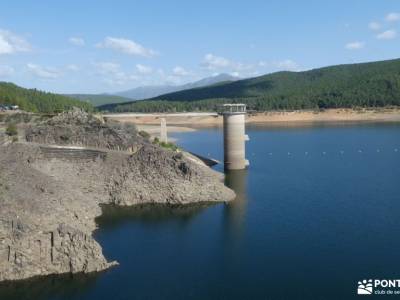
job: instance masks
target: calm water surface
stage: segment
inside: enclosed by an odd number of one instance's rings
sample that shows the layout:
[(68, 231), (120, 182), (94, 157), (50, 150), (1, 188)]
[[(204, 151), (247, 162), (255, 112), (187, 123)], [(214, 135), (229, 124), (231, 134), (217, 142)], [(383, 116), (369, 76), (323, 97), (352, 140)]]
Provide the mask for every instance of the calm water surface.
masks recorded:
[[(348, 299), (361, 297), (356, 295), (357, 281), (370, 278), (400, 278), (400, 124), (369, 124), (357, 125), (298, 128), (270, 128), (259, 126), (249, 126), (247, 131), (251, 139), (247, 145), (247, 156), (251, 164), (248, 170), (228, 173), (225, 183), (237, 191), (237, 199), (230, 204), (204, 205), (172, 208), (161, 206), (120, 209), (111, 206), (98, 221), (100, 228), (95, 234), (108, 259), (120, 261), (119, 266), (102, 273), (85, 276), (57, 276), (0, 286), (0, 299)], [(195, 132), (175, 134), (180, 145), (191, 151), (223, 160), (222, 133), (220, 129), (203, 129)]]

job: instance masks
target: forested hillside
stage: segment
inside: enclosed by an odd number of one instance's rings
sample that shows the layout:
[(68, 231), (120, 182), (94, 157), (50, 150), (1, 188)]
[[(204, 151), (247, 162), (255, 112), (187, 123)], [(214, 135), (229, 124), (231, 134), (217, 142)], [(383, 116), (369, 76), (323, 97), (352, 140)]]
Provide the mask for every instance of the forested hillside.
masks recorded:
[(128, 102), (132, 101), (132, 99), (120, 96), (104, 94), (65, 94), (65, 96), (72, 98), (81, 100), (82, 101), (90, 103), (94, 106), (100, 106), (106, 104), (116, 104)]
[(26, 89), (18, 86), (12, 83), (0, 82), (0, 104), (10, 104), (17, 105), (23, 110), (32, 112), (51, 113), (59, 112), (67, 110), (73, 107), (77, 107), (85, 109), (87, 111), (93, 111), (93, 106), (89, 103), (84, 102), (65, 96), (41, 91), (34, 89)]
[(242, 102), (248, 104), (249, 109), (260, 110), (331, 108), (400, 106), (400, 59), (367, 63), (333, 66), (301, 72), (280, 72), (243, 80), (212, 86), (187, 90), (163, 95), (153, 99), (120, 105), (103, 106), (103, 109), (118, 111), (137, 111), (141, 112), (162, 111), (215, 110), (218, 104), (229, 102)]

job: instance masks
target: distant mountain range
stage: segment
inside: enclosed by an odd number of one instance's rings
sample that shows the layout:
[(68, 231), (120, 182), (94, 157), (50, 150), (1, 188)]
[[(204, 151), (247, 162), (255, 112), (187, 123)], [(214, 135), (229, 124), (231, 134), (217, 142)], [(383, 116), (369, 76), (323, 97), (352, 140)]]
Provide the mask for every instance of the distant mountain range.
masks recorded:
[(194, 82), (181, 85), (163, 85), (147, 86), (139, 87), (125, 91), (119, 92), (113, 94), (120, 96), (136, 100), (140, 100), (145, 99), (156, 97), (163, 94), (175, 92), (179, 91), (207, 86), (223, 82), (231, 82), (240, 79), (239, 77), (232, 76), (228, 74), (219, 74), (219, 75), (208, 77)]
[(99, 109), (122, 112), (129, 111), (147, 112), (207, 110), (215, 110), (219, 104), (229, 102), (242, 102), (247, 104), (250, 109), (258, 110), (297, 109), (365, 107), (400, 106), (400, 59), (383, 61), (332, 66), (300, 72), (291, 72), (285, 71), (252, 78), (217, 84), (191, 89), (187, 89), (154, 97), (151, 99), (119, 105), (107, 105)]
[(111, 94), (71, 94), (65, 95), (73, 98), (88, 102), (95, 106), (99, 106), (107, 104), (118, 104), (126, 102), (130, 102), (133, 100), (139, 100), (156, 97), (160, 95), (189, 89), (202, 87), (224, 82), (230, 82), (241, 79), (238, 77), (232, 76), (228, 74), (219, 74), (219, 75), (208, 77), (194, 82), (181, 85), (167, 85), (145, 86)]

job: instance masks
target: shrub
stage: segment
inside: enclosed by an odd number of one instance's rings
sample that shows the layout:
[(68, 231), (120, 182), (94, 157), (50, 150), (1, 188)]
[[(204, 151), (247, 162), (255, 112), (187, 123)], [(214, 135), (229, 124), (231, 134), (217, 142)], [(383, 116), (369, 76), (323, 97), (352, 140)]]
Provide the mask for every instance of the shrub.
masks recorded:
[(150, 134), (148, 132), (141, 130), (140, 132), (139, 130), (139, 135), (144, 138), (148, 140), (150, 139)]
[(162, 142), (158, 144), (161, 146), (161, 147), (175, 151), (179, 148), (173, 143), (167, 142), (168, 143), (164, 142)]
[(168, 142), (160, 142), (159, 138), (157, 137), (155, 137), (153, 141), (153, 144), (156, 144), (166, 149), (168, 149), (174, 151), (178, 150), (178, 145), (177, 147), (174, 143)]

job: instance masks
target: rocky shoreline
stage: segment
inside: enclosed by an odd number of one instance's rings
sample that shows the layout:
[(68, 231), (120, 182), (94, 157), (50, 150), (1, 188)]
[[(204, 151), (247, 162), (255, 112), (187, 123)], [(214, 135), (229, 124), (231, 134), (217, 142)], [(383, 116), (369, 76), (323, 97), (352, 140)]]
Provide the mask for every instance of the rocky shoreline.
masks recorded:
[(103, 255), (101, 247), (93, 238), (92, 234), (96, 227), (94, 219), (102, 213), (100, 204), (112, 204), (123, 206), (148, 203), (171, 204), (186, 204), (202, 202), (230, 201), (235, 197), (234, 192), (223, 185), (222, 175), (201, 164), (186, 157), (185, 153), (168, 150), (152, 144), (139, 136), (133, 127), (126, 127), (117, 123), (107, 124), (80, 111), (76, 110), (27, 127), (24, 133), (25, 140), (15, 143), (6, 143), (0, 146), (0, 281), (23, 279), (41, 275), (101, 271), (118, 263), (108, 262)]

